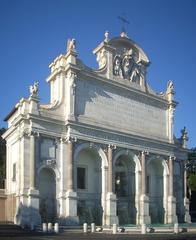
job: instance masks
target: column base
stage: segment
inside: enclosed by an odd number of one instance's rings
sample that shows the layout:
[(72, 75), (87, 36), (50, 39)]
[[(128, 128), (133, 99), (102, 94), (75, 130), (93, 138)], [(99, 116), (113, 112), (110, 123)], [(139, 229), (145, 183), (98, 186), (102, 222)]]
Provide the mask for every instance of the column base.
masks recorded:
[(67, 225), (78, 225), (79, 223), (79, 217), (77, 215), (77, 193), (73, 191), (70, 191), (70, 190), (66, 192), (65, 200), (66, 212), (64, 221), (62, 218), (62, 221)]
[(65, 218), (66, 214), (66, 193), (65, 192), (61, 192), (59, 195), (59, 206), (60, 204), (59, 211), (59, 217), (61, 218)]
[(116, 202), (117, 201), (116, 196), (114, 193), (107, 193), (106, 202), (106, 225), (108, 226), (112, 226), (110, 225), (117, 224), (118, 226), (119, 222), (117, 214), (116, 216), (117, 211)]
[(187, 223), (191, 223), (191, 217), (189, 213), (189, 199), (188, 198), (184, 198), (184, 212), (185, 210), (184, 221)]
[(173, 196), (169, 196), (168, 199), (168, 209), (167, 216), (168, 220), (167, 218), (167, 223), (178, 223), (178, 219), (176, 213), (176, 198)]
[(39, 191), (35, 189), (29, 189), (28, 194), (28, 199), (27, 203), (29, 204), (23, 204), (21, 200), (20, 203), (17, 209), (15, 217), (15, 224), (25, 227), (25, 226), (31, 228), (32, 226), (36, 226), (41, 224), (41, 217), (39, 213)]
[(149, 197), (146, 195), (141, 195), (140, 200), (140, 208), (139, 223), (142, 224), (149, 224), (151, 223), (151, 219), (149, 215)]

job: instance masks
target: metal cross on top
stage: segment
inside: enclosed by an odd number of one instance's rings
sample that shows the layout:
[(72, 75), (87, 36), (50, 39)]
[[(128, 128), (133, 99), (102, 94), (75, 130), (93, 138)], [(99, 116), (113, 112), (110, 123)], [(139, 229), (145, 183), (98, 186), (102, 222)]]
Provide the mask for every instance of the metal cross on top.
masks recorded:
[(122, 16), (118, 16), (118, 18), (121, 22), (122, 20), (122, 32), (126, 33), (125, 24), (130, 24), (130, 23), (126, 18)]

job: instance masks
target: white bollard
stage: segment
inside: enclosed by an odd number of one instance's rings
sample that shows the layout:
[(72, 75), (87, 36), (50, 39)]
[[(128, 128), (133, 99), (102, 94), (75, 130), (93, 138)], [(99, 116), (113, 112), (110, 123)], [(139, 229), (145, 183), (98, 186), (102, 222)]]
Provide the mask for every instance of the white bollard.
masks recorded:
[(52, 223), (48, 223), (48, 231), (50, 234), (53, 230), (52, 225)]
[(59, 225), (60, 224), (56, 223), (54, 225), (54, 231), (55, 233), (59, 233)]
[(83, 226), (83, 232), (86, 233), (87, 233), (87, 229), (88, 231), (87, 227), (88, 229), (87, 223), (84, 223)]
[(174, 223), (174, 233), (178, 234), (179, 232), (179, 224), (178, 223)]
[(117, 232), (117, 224), (113, 224), (113, 234), (116, 234)]
[(43, 223), (42, 226), (42, 230), (45, 234), (47, 231), (47, 223)]
[(147, 229), (146, 224), (142, 224), (141, 227), (141, 234), (146, 234)]
[(95, 231), (95, 223), (91, 223), (91, 232), (94, 233)]

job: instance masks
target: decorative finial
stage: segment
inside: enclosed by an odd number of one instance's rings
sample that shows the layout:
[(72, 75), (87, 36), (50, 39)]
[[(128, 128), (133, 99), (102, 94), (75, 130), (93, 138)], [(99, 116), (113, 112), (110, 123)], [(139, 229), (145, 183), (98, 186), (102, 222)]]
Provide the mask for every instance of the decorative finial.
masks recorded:
[(184, 127), (181, 131), (182, 136), (181, 134), (181, 140), (182, 146), (183, 148), (187, 148), (187, 142), (189, 138), (188, 137), (188, 133), (186, 129), (186, 127)]
[(30, 92), (30, 97), (38, 97), (38, 91), (39, 83), (38, 82), (34, 82), (34, 83), (32, 86), (31, 84), (29, 88)]
[(72, 51), (72, 52), (76, 52), (76, 41), (73, 37), (73, 39), (68, 39), (67, 44), (67, 52)]
[(106, 44), (109, 40), (109, 32), (107, 30), (104, 35), (105, 37), (104, 42), (106, 42)]

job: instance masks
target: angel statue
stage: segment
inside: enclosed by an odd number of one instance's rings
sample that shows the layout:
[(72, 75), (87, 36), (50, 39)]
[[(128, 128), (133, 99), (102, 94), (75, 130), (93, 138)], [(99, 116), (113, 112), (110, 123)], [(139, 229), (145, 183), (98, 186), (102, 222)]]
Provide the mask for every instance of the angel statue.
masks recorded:
[(68, 39), (67, 44), (67, 52), (72, 51), (76, 52), (76, 40), (74, 39)]
[(30, 96), (32, 96), (30, 97), (35, 96), (33, 97), (38, 96), (38, 88), (39, 84), (40, 83), (36, 82), (32, 85), (31, 84), (29, 88), (30, 92)]

